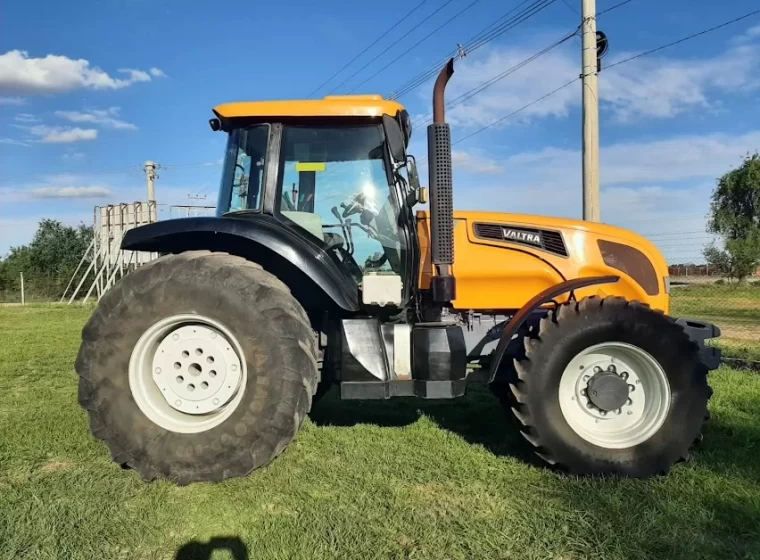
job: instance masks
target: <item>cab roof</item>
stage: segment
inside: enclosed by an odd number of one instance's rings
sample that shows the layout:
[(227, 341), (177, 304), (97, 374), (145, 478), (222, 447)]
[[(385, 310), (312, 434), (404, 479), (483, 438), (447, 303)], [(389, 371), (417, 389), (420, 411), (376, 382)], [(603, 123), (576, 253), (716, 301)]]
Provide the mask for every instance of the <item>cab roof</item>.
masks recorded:
[(345, 96), (327, 96), (320, 100), (293, 100), (238, 102), (223, 104), (214, 108), (214, 112), (219, 118), (258, 117), (379, 117), (385, 114), (393, 116), (405, 108), (397, 102), (385, 99), (380, 95), (347, 95)]

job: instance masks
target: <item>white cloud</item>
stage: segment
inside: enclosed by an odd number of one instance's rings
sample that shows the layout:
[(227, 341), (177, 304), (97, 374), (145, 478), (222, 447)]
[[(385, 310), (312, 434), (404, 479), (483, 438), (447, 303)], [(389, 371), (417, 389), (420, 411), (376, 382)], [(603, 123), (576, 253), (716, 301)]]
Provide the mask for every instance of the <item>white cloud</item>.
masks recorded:
[[(740, 164), (745, 153), (760, 150), (760, 129), (741, 135), (712, 134), (704, 135), (685, 135), (650, 142), (628, 141), (602, 146), (600, 151), (602, 219), (606, 222), (631, 229), (651, 238), (670, 262), (703, 262), (702, 250), (713, 238), (705, 229), (711, 194), (718, 177)], [(455, 182), (454, 203), (457, 208), (486, 210), (575, 218), (582, 217), (581, 151), (548, 147), (534, 152), (524, 152), (497, 159), (507, 171), (496, 178), (466, 176)]]
[(88, 123), (99, 124), (110, 128), (130, 130), (138, 130), (136, 125), (118, 119), (120, 107), (112, 107), (104, 110), (91, 110), (83, 112), (77, 111), (55, 111), (55, 115), (75, 123)]
[(68, 143), (96, 139), (98, 132), (96, 129), (84, 129), (77, 127), (52, 127), (44, 125), (38, 125), (30, 127), (25, 127), (32, 135), (41, 137), (40, 142), (45, 143)]
[(10, 138), (0, 138), (0, 143), (4, 144), (13, 145), (25, 146), (29, 146), (29, 144), (25, 142), (17, 140)]
[(85, 158), (85, 154), (81, 152), (67, 152), (60, 157), (65, 161), (80, 161)]
[[(717, 106), (715, 94), (760, 89), (760, 50), (754, 45), (735, 45), (712, 57), (697, 59), (682, 59), (663, 57), (644, 57), (602, 72), (600, 82), (601, 109), (610, 111), (618, 120), (625, 121), (640, 117), (669, 118), (693, 109)], [(523, 67), (449, 111), (450, 123), (469, 126), (483, 126), (523, 107), (578, 76), (578, 62), (574, 43), (569, 46), (560, 47), (544, 55), (535, 62)], [(534, 54), (535, 48), (506, 48), (491, 51), (482, 57), (467, 57), (458, 66), (456, 76), (449, 87), (448, 98), (452, 101), (482, 84), (486, 80), (501, 74)], [(542, 117), (563, 117), (580, 102), (581, 84), (577, 83), (561, 90), (544, 100), (524, 109), (509, 122), (523, 122)], [(621, 53), (616, 59), (621, 60), (635, 53)], [(610, 66), (615, 60), (609, 59), (604, 62)]]
[(0, 105), (19, 106), (25, 105), (26, 101), (24, 97), (9, 97), (5, 96), (5, 97), (0, 96)]
[(480, 174), (497, 174), (502, 172), (503, 168), (495, 160), (482, 156), (462, 151), (452, 150), (452, 164), (456, 170), (461, 169), (471, 173)]
[(19, 113), (13, 118), (17, 122), (28, 123), (32, 123), (41, 122), (41, 119), (40, 119), (34, 115), (27, 113)]
[(129, 75), (129, 80), (132, 82), (146, 82), (151, 81), (151, 77), (149, 73), (141, 70), (133, 69), (119, 69), (119, 73), (125, 73)]
[(152, 76), (157, 78), (166, 77), (166, 75), (163, 71), (158, 68), (154, 67), (151, 67), (149, 71)]
[[(659, 183), (718, 177), (740, 163), (743, 154), (760, 150), (760, 129), (741, 135), (712, 134), (708, 135), (686, 135), (648, 142), (627, 141), (600, 147), (600, 177), (602, 184), (610, 185), (644, 183), (648, 182)], [(506, 158), (504, 164), (507, 169), (532, 169), (532, 178), (546, 184), (567, 181), (567, 177), (575, 177), (580, 181), (581, 155), (579, 151), (548, 147), (540, 151), (520, 153)]]
[(110, 195), (112, 191), (106, 187), (98, 186), (68, 186), (64, 187), (50, 186), (37, 188), (30, 190), (30, 196), (37, 198), (98, 198)]
[(12, 50), (0, 56), (0, 91), (15, 93), (37, 94), (60, 93), (84, 88), (95, 89), (120, 89), (131, 85), (136, 82), (151, 81), (151, 75), (141, 70), (121, 70), (129, 75), (126, 79), (115, 78), (99, 68), (90, 66), (90, 61), (83, 59), (71, 59), (65, 56), (52, 54), (39, 58), (29, 57), (28, 51)]
[(760, 37), (760, 25), (756, 25), (749, 28), (743, 33), (735, 36), (732, 40), (732, 44), (742, 44), (750, 42)]

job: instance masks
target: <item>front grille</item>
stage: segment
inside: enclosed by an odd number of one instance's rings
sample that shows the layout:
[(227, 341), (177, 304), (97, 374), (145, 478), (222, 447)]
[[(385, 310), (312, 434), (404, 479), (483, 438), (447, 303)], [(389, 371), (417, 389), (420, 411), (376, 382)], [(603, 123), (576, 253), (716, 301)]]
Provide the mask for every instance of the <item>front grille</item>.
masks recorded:
[(476, 223), (474, 226), (474, 230), (476, 235), (481, 238), (488, 239), (503, 240), (502, 226), (494, 224), (490, 224)]
[(543, 230), (541, 233), (544, 247), (547, 251), (562, 256), (567, 257), (568, 255), (561, 233), (553, 231), (549, 231)]
[[(513, 226), (506, 224), (475, 223), (472, 227), (477, 238), (529, 246), (563, 257), (568, 257), (568, 252), (561, 233), (556, 231), (535, 229)], [(537, 235), (540, 239), (540, 243), (523, 239), (513, 237), (509, 238), (505, 235), (505, 230), (508, 231)]]

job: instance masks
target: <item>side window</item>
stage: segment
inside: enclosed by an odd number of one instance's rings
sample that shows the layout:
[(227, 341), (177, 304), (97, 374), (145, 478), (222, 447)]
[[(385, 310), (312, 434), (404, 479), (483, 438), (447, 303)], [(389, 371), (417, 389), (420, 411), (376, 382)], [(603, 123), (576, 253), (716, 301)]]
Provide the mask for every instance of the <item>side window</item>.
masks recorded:
[(283, 132), (279, 180), (280, 184), (280, 214), (321, 242), (327, 249), (336, 253), (344, 261), (351, 260), (360, 271), (400, 271), (402, 244), (398, 223), (398, 208), (389, 187), (384, 157), (384, 139), (382, 127), (374, 126), (298, 127), (285, 125)]
[(261, 200), (261, 190), (263, 179), (264, 165), (269, 134), (267, 126), (258, 126), (240, 130), (236, 150), (230, 150), (228, 157), (233, 159), (227, 165), (234, 165), (230, 195), (229, 211), (256, 210), (260, 208)]

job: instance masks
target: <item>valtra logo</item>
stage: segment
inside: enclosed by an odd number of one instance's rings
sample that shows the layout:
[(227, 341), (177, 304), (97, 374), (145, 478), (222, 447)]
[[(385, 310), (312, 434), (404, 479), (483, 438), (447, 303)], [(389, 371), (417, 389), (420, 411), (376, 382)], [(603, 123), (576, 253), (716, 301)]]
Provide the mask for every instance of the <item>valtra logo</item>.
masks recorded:
[(542, 247), (542, 241), (539, 233), (531, 232), (504, 227), (502, 227), (502, 235), (505, 240), (514, 241), (534, 245), (538, 247)]

